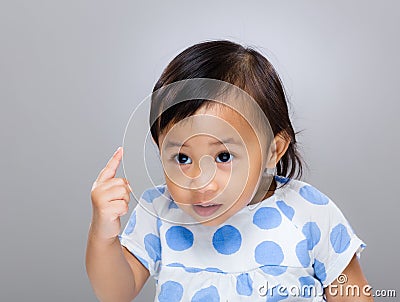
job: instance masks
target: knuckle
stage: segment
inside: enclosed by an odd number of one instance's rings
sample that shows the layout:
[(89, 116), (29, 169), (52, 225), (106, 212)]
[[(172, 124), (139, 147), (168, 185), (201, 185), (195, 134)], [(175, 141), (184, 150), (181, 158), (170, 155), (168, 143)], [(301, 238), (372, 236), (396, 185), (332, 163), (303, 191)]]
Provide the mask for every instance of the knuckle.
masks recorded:
[(97, 186), (97, 181), (94, 181), (92, 185), (91, 190), (95, 189)]
[(103, 209), (107, 207), (107, 202), (109, 198), (108, 196), (104, 195), (104, 192), (96, 192), (91, 195), (92, 203), (93, 207), (99, 209)]
[(123, 215), (127, 214), (129, 210), (129, 207), (126, 207), (123, 212)]
[(91, 191), (91, 198), (93, 203), (96, 204), (100, 203), (102, 199), (102, 192), (101, 188), (98, 187), (96, 188), (95, 189)]
[(95, 190), (94, 188), (91, 192), (91, 199), (93, 203), (96, 203), (98, 199), (98, 196), (96, 188)]
[(123, 186), (124, 185), (127, 183), (125, 181), (124, 178), (118, 178), (118, 184)]
[(95, 192), (99, 186), (99, 184), (96, 180), (92, 185), (91, 190), (91, 192)]
[(118, 186), (118, 192), (119, 196), (124, 196), (127, 192), (126, 186), (122, 185)]

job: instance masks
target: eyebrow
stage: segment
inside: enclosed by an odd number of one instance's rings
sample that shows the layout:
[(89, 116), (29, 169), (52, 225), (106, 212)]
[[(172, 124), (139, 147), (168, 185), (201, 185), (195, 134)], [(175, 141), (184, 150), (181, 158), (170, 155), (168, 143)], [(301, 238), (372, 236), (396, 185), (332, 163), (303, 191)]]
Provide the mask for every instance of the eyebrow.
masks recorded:
[[(231, 138), (222, 139), (221, 141), (213, 142), (209, 143), (209, 146), (219, 145), (223, 144), (238, 145), (240, 144), (232, 138), (230, 137)], [(186, 144), (182, 144), (177, 142), (169, 141), (168, 141), (165, 147), (165, 149), (167, 149), (173, 147), (188, 147)]]

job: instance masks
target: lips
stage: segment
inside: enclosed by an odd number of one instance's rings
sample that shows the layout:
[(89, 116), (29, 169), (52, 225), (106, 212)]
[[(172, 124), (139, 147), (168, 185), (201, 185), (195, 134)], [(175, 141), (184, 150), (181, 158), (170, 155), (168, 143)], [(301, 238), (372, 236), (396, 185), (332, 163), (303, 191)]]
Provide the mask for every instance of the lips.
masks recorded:
[(194, 211), (200, 216), (204, 217), (209, 216), (213, 214), (222, 206), (221, 204), (209, 203), (197, 203), (199, 204), (194, 204), (193, 207)]
[(215, 205), (219, 205), (217, 203), (209, 202), (200, 202), (202, 203), (193, 204), (196, 205), (206, 206)]

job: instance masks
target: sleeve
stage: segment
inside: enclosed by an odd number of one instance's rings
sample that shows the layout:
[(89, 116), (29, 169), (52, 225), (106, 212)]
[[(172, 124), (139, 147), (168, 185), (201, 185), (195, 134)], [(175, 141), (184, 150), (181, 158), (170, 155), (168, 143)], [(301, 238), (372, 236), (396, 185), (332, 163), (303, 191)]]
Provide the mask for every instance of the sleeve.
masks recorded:
[[(314, 261), (313, 265), (315, 274), (325, 288), (340, 276), (340, 275), (350, 262), (355, 253), (359, 259), (361, 251), (367, 246), (355, 233), (353, 229), (341, 211), (333, 201), (320, 192), (318, 193), (325, 197), (326, 203), (321, 203), (314, 206), (318, 207), (312, 213), (312, 222), (308, 222), (303, 228), (303, 233), (308, 234), (307, 237), (311, 237), (311, 241), (314, 246), (312, 250)], [(320, 240), (316, 240), (319, 236)]]
[(140, 198), (139, 202), (133, 210), (127, 223), (119, 238), (121, 245), (125, 247), (148, 269), (151, 276), (157, 277), (161, 261), (161, 248), (159, 226), (159, 220), (154, 211), (149, 210), (149, 198), (144, 198), (150, 194), (147, 189)]

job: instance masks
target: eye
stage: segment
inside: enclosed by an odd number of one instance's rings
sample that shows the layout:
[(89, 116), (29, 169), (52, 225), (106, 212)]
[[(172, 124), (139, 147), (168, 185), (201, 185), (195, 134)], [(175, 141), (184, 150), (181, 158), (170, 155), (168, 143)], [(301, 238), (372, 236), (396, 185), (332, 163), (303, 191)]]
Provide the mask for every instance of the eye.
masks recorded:
[[(190, 164), (192, 162), (190, 158), (186, 155), (182, 153), (179, 153), (175, 155), (174, 154), (173, 158), (177, 163), (182, 164)], [(190, 162), (187, 162), (188, 161)]]
[(227, 152), (223, 152), (219, 154), (216, 159), (218, 161), (216, 162), (226, 163), (232, 160), (233, 156), (231, 153)]

